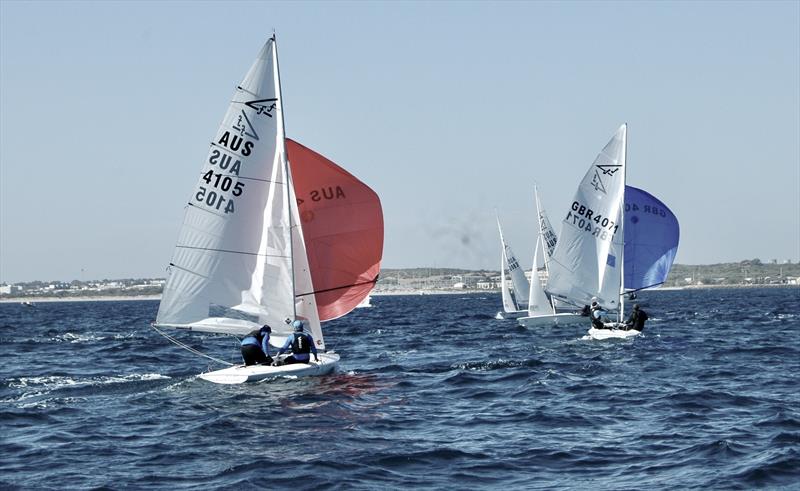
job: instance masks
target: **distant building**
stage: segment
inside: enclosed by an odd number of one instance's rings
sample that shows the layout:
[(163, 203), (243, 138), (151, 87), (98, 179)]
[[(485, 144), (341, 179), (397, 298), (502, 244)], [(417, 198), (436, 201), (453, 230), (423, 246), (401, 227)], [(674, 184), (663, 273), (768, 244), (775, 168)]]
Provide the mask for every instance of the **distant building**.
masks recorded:
[(0, 285), (0, 295), (6, 295), (11, 294), (12, 288), (12, 286), (10, 285)]

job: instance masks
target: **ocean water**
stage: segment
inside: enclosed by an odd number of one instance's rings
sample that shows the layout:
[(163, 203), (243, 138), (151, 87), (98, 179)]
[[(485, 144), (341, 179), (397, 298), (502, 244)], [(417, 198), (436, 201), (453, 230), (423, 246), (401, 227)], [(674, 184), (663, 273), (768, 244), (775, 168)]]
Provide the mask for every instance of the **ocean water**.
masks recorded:
[[(398, 296), (373, 296), (373, 306), (324, 325), (327, 344), (343, 356), (338, 374), (320, 378), (274, 380), (238, 386), (219, 386), (195, 378), (210, 362), (171, 344), (148, 326), (158, 309), (156, 301), (42, 303), (33, 308), (0, 303), (0, 488), (295, 489), (800, 489), (800, 288), (650, 291), (639, 298), (651, 317), (642, 336), (629, 340), (583, 341), (584, 327), (527, 329), (492, 318), (502, 302), (497, 294)], [(231, 337), (182, 333), (180, 339), (207, 353), (237, 362), (238, 342)]]

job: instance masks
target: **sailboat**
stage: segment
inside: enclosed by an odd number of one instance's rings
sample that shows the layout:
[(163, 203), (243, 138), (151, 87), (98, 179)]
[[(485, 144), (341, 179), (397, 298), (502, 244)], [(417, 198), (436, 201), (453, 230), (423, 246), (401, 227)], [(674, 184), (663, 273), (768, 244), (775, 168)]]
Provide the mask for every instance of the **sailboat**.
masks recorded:
[(367, 295), (377, 280), (383, 240), (383, 224), (380, 202), (372, 190), (339, 167), (317, 153), (285, 137), (284, 116), (275, 35), (268, 40), (237, 89), (215, 137), (186, 210), (170, 266), (154, 328), (169, 338), (160, 328), (167, 328), (242, 336), (266, 324), (272, 328), (271, 345), (281, 346), (291, 331), (290, 323), (300, 319), (314, 340), (320, 360), (279, 366), (227, 364), (231, 367), (201, 374), (199, 378), (218, 383), (240, 383), (278, 376), (324, 375), (335, 370), (341, 356), (327, 349), (320, 322), (346, 314)]
[(575, 312), (575, 307), (560, 308), (556, 303), (556, 297), (547, 295), (539, 275), (539, 250), (543, 251), (544, 261), (543, 268), (549, 278), (549, 261), (558, 240), (540, 203), (538, 193), (538, 189), (534, 186), (534, 190), (539, 228), (534, 254), (529, 294), (528, 308), (527, 315), (517, 319), (518, 324), (525, 327), (533, 327), (553, 325), (566, 325), (584, 322), (586, 318)]
[(617, 312), (617, 320), (606, 324), (610, 329), (590, 329), (588, 336), (597, 339), (629, 337), (639, 335), (639, 331), (619, 329), (623, 326), (626, 285), (631, 292), (657, 286), (665, 280), (677, 252), (678, 234), (677, 220), (670, 210), (651, 195), (636, 188), (626, 186), (626, 163), (627, 125), (623, 124), (595, 159), (579, 185), (569, 210), (562, 223), (562, 231), (552, 257), (549, 277), (546, 289), (551, 294), (581, 304), (589, 304), (594, 297), (605, 311)]
[[(497, 224), (500, 235), (501, 247), (501, 290), (503, 306), (503, 311), (498, 312), (494, 318), (501, 320), (504, 319), (512, 319), (524, 316), (527, 312), (527, 300), (529, 296), (529, 291), (530, 285), (509, 244), (505, 241), (501, 225), (497, 216)], [(510, 282), (506, 280), (506, 271), (510, 277)]]

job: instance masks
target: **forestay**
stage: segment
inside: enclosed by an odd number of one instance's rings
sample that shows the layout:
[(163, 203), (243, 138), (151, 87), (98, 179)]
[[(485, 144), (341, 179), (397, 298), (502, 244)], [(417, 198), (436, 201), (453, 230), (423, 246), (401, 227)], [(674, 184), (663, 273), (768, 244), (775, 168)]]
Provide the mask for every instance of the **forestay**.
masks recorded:
[(618, 233), (622, 227), (619, 221), (624, 193), (626, 149), (626, 126), (622, 125), (596, 158), (580, 183), (570, 207), (562, 223), (562, 230), (549, 265), (551, 270), (546, 289), (552, 294), (566, 298), (579, 305), (588, 304), (593, 296), (597, 296), (600, 303), (607, 308), (614, 309), (618, 307), (621, 279), (622, 257), (621, 259), (623, 233)]
[(324, 348), (314, 295), (295, 296), (295, 292), (313, 292), (312, 284), (298, 212), (286, 156), (282, 102), (274, 37), (265, 45), (235, 93), (214, 139), (187, 207), (171, 263), (156, 321), (157, 325), (205, 331), (243, 334), (263, 323), (270, 324), (276, 336), (289, 331), (284, 319), (305, 318), (319, 348)]

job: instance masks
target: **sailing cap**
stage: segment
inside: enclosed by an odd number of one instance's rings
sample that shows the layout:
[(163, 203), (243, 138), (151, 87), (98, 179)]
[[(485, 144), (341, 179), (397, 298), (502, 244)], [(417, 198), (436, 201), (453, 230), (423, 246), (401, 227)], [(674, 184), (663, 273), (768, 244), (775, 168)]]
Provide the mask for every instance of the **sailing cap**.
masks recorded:
[(300, 320), (295, 320), (292, 324), (293, 327), (295, 331), (302, 331), (303, 329), (303, 322)]
[(260, 328), (260, 332), (263, 333), (271, 333), (272, 331), (270, 326), (265, 324)]
[(592, 297), (591, 300), (592, 303), (597, 303), (598, 300), (597, 297)]

